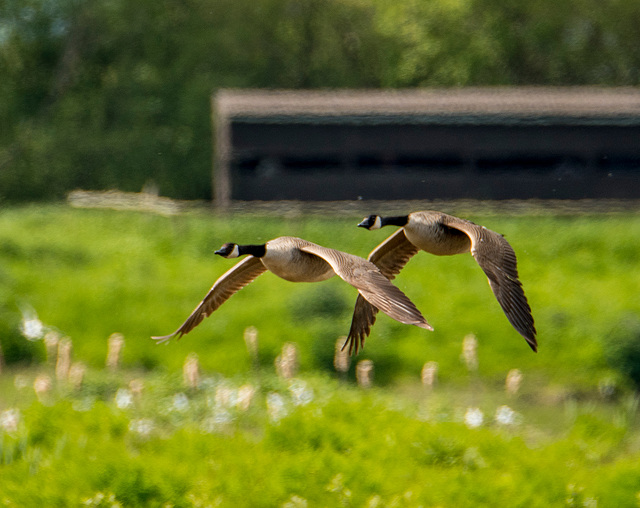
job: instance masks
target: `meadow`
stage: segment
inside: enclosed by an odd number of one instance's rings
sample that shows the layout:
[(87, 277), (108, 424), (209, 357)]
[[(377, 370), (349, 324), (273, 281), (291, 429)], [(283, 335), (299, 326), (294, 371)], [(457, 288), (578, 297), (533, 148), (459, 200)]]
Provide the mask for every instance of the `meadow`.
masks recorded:
[[(485, 277), (471, 256), (437, 257), (419, 253), (395, 280), (435, 328), (433, 332), (399, 324), (380, 314), (367, 343), (343, 376), (334, 371), (335, 342), (348, 331), (356, 291), (338, 278), (317, 284), (292, 284), (267, 273), (234, 296), (190, 334), (167, 345), (156, 345), (148, 337), (172, 332), (189, 314), (217, 278), (235, 262), (212, 255), (224, 242), (259, 243), (284, 234), (365, 256), (394, 229), (369, 232), (355, 227), (362, 215), (216, 213), (200, 208), (169, 216), (141, 212), (81, 209), (54, 204), (0, 208), (0, 343), (5, 362), (0, 375), (0, 506), (524, 506), (638, 506), (640, 502), (640, 445), (633, 349), (622, 354), (616, 344), (636, 340), (640, 313), (640, 215), (632, 213), (482, 215), (467, 213), (463, 216), (505, 235), (518, 254), (520, 275), (535, 317), (540, 347), (536, 355), (510, 326), (491, 293)], [(74, 364), (83, 366), (80, 378), (56, 377), (56, 365), (42, 338), (47, 331), (71, 339)], [(288, 380), (275, 374), (274, 361), (286, 343), (296, 344), (299, 368)], [(118, 368), (105, 369), (108, 337), (117, 332), (125, 338)], [(374, 362), (373, 386), (366, 389), (355, 382), (356, 363), (366, 358)], [(461, 357), (463, 338), (471, 334), (477, 338), (477, 368), (470, 368)], [(438, 362), (437, 384), (425, 387), (419, 376), (426, 362)], [(505, 377), (515, 368), (523, 375), (519, 389), (506, 392)], [(183, 365), (197, 356), (197, 382), (184, 380)], [(249, 326), (257, 329), (257, 350), (252, 354), (243, 338)], [(28, 341), (29, 324), (40, 323)]]

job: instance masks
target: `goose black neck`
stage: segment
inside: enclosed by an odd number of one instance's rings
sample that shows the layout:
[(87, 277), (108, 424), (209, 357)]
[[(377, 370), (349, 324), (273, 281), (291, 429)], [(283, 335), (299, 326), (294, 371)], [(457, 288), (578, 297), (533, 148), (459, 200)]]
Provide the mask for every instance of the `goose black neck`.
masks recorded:
[(403, 227), (407, 224), (409, 219), (408, 215), (401, 216), (395, 216), (381, 217), (381, 227), (391, 225), (396, 226)]
[(238, 245), (238, 249), (239, 255), (251, 255), (255, 257), (263, 257), (266, 253), (266, 244), (251, 244), (249, 245)]

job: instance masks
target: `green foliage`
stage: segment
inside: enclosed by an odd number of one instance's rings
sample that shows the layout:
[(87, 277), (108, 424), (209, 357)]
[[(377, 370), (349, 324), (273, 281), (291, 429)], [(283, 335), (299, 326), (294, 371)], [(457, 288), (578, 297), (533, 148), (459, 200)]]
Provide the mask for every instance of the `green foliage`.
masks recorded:
[(18, 331), (19, 324), (13, 313), (6, 312), (6, 316), (9, 320), (0, 322), (0, 331), (3, 361), (9, 364), (19, 363), (26, 364), (42, 360), (42, 350), (39, 344), (25, 340), (24, 336)]
[(334, 286), (319, 285), (317, 286), (312, 286), (301, 295), (296, 295), (289, 306), (291, 318), (306, 324), (312, 321), (317, 320), (329, 321), (343, 317), (349, 307), (349, 303), (341, 292)]
[(633, 383), (637, 389), (640, 389), (640, 317), (637, 315), (628, 315), (622, 317), (605, 339), (604, 351), (607, 360), (611, 367), (628, 377)]
[[(600, 382), (615, 383), (625, 372), (630, 349), (621, 361), (606, 363), (613, 344), (633, 343), (639, 313), (637, 266), (639, 259), (640, 218), (631, 214), (556, 217), (475, 215), (468, 218), (506, 235), (518, 254), (520, 274), (539, 329), (540, 352), (534, 355), (505, 319), (472, 256), (436, 257), (418, 253), (394, 281), (417, 303), (436, 330), (431, 332), (399, 324), (380, 314), (362, 353), (353, 362), (366, 358), (375, 361), (374, 389), (357, 388), (351, 377), (341, 381), (330, 371), (336, 338), (347, 333), (356, 292), (337, 277), (319, 284), (293, 284), (266, 273), (238, 293), (186, 337), (160, 348), (148, 336), (167, 333), (179, 325), (211, 286), (234, 262), (212, 255), (224, 241), (261, 242), (287, 233), (364, 256), (389, 233), (364, 231), (354, 226), (361, 217), (316, 216), (262, 217), (195, 210), (168, 218), (146, 213), (75, 209), (60, 205), (0, 208), (0, 342), (6, 358), (10, 340), (29, 347), (32, 366), (7, 365), (0, 374), (0, 504), (11, 506), (370, 506), (542, 507), (563, 506), (635, 507), (639, 490), (637, 397), (616, 384), (615, 397), (601, 390)], [(29, 342), (20, 335), (21, 310), (32, 309), (45, 326), (72, 338), (74, 359), (88, 367), (81, 385), (55, 379), (54, 366), (46, 362), (43, 341)], [(300, 375), (290, 381), (274, 377), (273, 361), (286, 341), (298, 344)], [(114, 372), (104, 370), (107, 337), (117, 330), (126, 336), (121, 368)], [(473, 332), (479, 340), (479, 371), (469, 373), (460, 359), (462, 337)], [(182, 382), (183, 362), (190, 352), (197, 352), (202, 375), (197, 389)], [(438, 383), (430, 392), (419, 384), (421, 365), (433, 359), (439, 363)], [(504, 394), (504, 376), (515, 367), (525, 376), (518, 397)], [(241, 335), (251, 325), (258, 329), (258, 364), (247, 352)], [(478, 408), (485, 417), (477, 428), (463, 423), (468, 408)], [(34, 394), (34, 381), (46, 375), (51, 381), (49, 392)], [(512, 422), (501, 422), (495, 417), (506, 404), (515, 413)]]
[(73, 188), (139, 190), (148, 182), (155, 181), (163, 195), (191, 199), (210, 199), (211, 128), (209, 107), (211, 91), (224, 87), (305, 88), (518, 85), (637, 85), (640, 81), (636, 18), (640, 18), (639, 2), (627, 0), (603, 3), (592, 0), (517, 2), (510, 0), (446, 0), (397, 2), (388, 0), (223, 0), (109, 1), (4, 1), (0, 37), (0, 194), (2, 200), (23, 201), (58, 198)]
[[(469, 428), (462, 423), (464, 390), (453, 398), (448, 394), (417, 392), (411, 397), (394, 390), (364, 390), (321, 376), (303, 376), (287, 383), (265, 374), (259, 382), (248, 373), (236, 378), (207, 377), (200, 388), (186, 395), (173, 377), (145, 374), (142, 393), (124, 406), (111, 395), (95, 399), (91, 385), (97, 374), (92, 371), (80, 389), (56, 392), (48, 404), (26, 403), (10, 408), (17, 426), (7, 426), (2, 402), (0, 485), (3, 504), (20, 506), (128, 506), (135, 507), (188, 506), (443, 506), (583, 506), (636, 507), (639, 484), (636, 446), (639, 431), (635, 423), (618, 421), (607, 405), (575, 402), (573, 412), (563, 412), (561, 406), (554, 406), (553, 421), (562, 425), (560, 432), (524, 419), (520, 424), (498, 424), (489, 417), (495, 405), (484, 396), (488, 420), (478, 428)], [(256, 389), (248, 407), (235, 407), (234, 398), (219, 397), (220, 390), (234, 392), (249, 384)], [(280, 399), (283, 410), (276, 419), (268, 408), (269, 397)], [(120, 372), (120, 390), (125, 390), (136, 372)], [(294, 394), (301, 387), (312, 394), (301, 404)], [(538, 410), (529, 403), (512, 400), (518, 409)], [(439, 398), (444, 406), (431, 413)]]
[[(285, 341), (298, 344), (302, 371), (321, 369), (332, 372), (335, 341), (348, 333), (356, 291), (337, 277), (318, 284), (293, 284), (266, 273), (234, 296), (185, 338), (165, 346), (155, 346), (148, 336), (169, 333), (178, 327), (207, 292), (214, 280), (234, 264), (212, 254), (226, 241), (253, 243), (288, 234), (364, 256), (387, 235), (387, 231), (368, 232), (354, 227), (359, 218), (329, 217), (266, 218), (243, 215), (219, 215), (197, 210), (168, 218), (144, 213), (73, 209), (61, 206), (3, 208), (0, 214), (0, 326), (0, 343), (7, 361), (41, 361), (46, 355), (42, 341), (29, 342), (20, 335), (21, 309), (31, 306), (44, 326), (72, 338), (75, 357), (96, 367), (105, 365), (107, 337), (116, 331), (124, 334), (126, 341), (121, 360), (129, 367), (179, 372), (188, 353), (197, 352), (204, 367), (230, 376), (244, 371), (253, 363), (244, 345), (243, 334), (248, 325), (258, 328), (258, 363), (263, 368), (271, 368)], [(564, 217), (468, 217), (506, 235), (518, 254), (520, 274), (539, 330), (540, 353), (533, 355), (505, 318), (472, 256), (437, 257), (419, 253), (393, 281), (414, 300), (435, 329), (434, 333), (397, 323), (381, 313), (360, 357), (374, 360), (376, 383), (385, 384), (407, 377), (416, 379), (424, 363), (435, 359), (440, 365), (440, 382), (463, 384), (470, 378), (460, 358), (462, 337), (473, 332), (479, 340), (479, 374), (500, 384), (509, 369), (518, 368), (549, 385), (569, 385), (571, 390), (581, 390), (628, 375), (624, 362), (607, 363), (605, 352), (618, 343), (615, 338), (602, 342), (626, 315), (639, 315), (638, 279), (630, 276), (638, 264), (640, 221), (633, 215)], [(108, 392), (110, 380), (105, 380), (104, 390)]]

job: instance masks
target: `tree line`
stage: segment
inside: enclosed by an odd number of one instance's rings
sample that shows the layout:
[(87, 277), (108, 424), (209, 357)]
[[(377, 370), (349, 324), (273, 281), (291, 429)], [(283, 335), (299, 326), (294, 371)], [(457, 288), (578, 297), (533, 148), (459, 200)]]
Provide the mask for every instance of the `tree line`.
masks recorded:
[(163, 195), (188, 199), (208, 199), (211, 195), (211, 144), (210, 95), (220, 87), (259, 88), (381, 88), (516, 85), (572, 85), (635, 86), (640, 83), (640, 3), (635, 0), (537, 0), (529, 3), (513, 0), (245, 0), (1, 0), (0, 9), (0, 201), (57, 199), (73, 188), (137, 190), (154, 181)]

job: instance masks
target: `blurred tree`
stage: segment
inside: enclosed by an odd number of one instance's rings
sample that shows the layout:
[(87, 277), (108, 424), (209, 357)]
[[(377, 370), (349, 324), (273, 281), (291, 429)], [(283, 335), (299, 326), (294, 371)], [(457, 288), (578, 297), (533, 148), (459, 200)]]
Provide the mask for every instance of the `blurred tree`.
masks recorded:
[(58, 197), (74, 187), (138, 190), (149, 180), (155, 180), (163, 194), (185, 198), (210, 198), (210, 154), (209, 96), (215, 87), (376, 86), (376, 36), (370, 27), (374, 12), (370, 7), (333, 0), (319, 4), (318, 0), (265, 0), (260, 2), (238, 1), (177, 0), (97, 3), (71, 0), (58, 4), (34, 0), (28, 8), (14, 3), (6, 5), (11, 14), (2, 30), (0, 72), (7, 77), (0, 86), (0, 119), (6, 127), (0, 135), (0, 197), (13, 200)]
[(412, 0), (398, 3), (391, 0), (374, 0), (377, 6), (377, 26), (379, 31), (393, 39), (394, 50), (389, 58), (390, 68), (386, 70), (385, 84), (389, 86), (451, 86), (510, 85), (637, 85), (640, 81), (640, 35), (633, 20), (640, 19), (640, 4), (632, 0), (619, 0), (605, 3), (589, 0), (519, 2), (514, 0), (442, 0), (431, 2)]
[(517, 2), (513, 0), (407, 0), (401, 3), (390, 0), (155, 0), (92, 2), (85, 0), (0, 0), (0, 199), (21, 200), (58, 198), (73, 188), (138, 190), (151, 179), (157, 183), (162, 194), (182, 198), (210, 198), (211, 145), (209, 98), (217, 87), (264, 87), (275, 88), (456, 86), (510, 84), (575, 84), (637, 85), (640, 81), (640, 42), (635, 20), (640, 19), (640, 4), (634, 0), (615, 0), (605, 4), (590, 0)]

